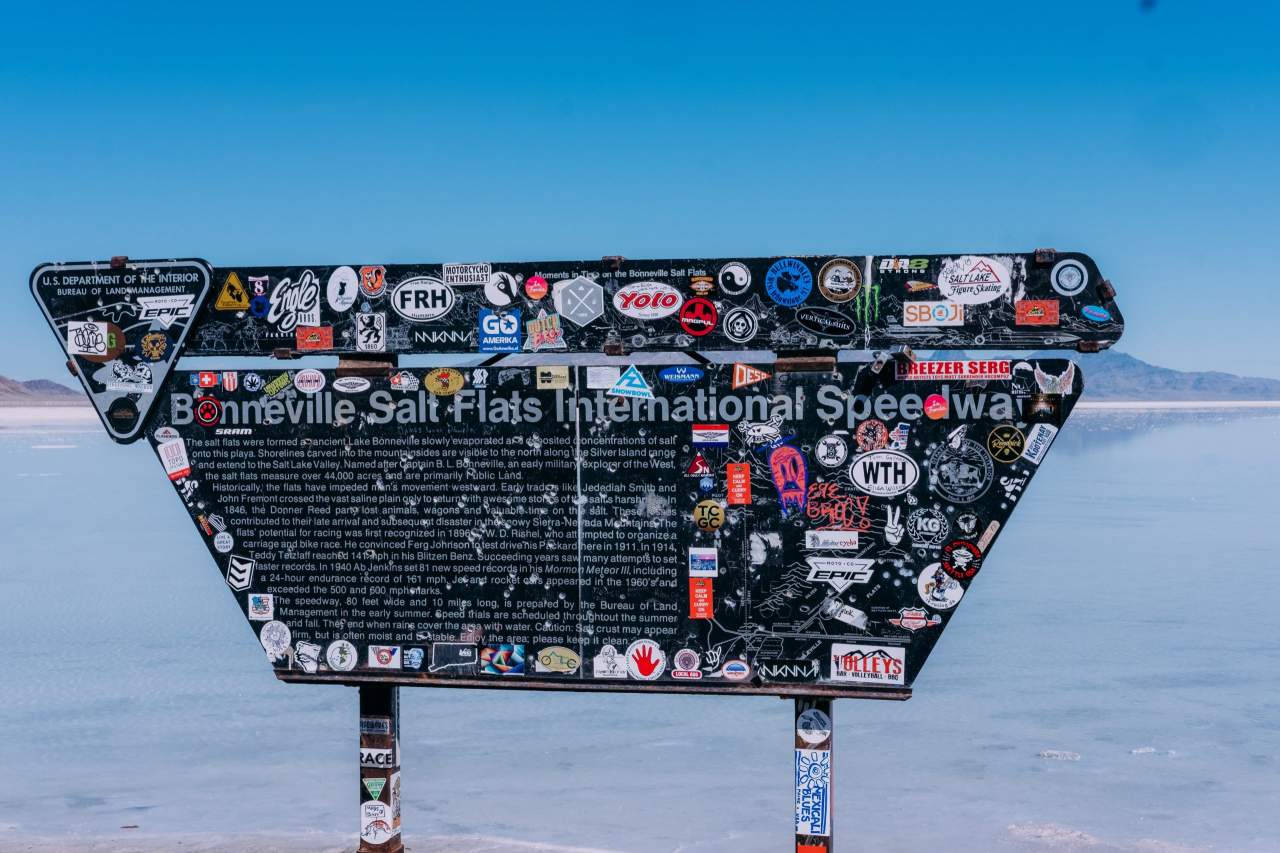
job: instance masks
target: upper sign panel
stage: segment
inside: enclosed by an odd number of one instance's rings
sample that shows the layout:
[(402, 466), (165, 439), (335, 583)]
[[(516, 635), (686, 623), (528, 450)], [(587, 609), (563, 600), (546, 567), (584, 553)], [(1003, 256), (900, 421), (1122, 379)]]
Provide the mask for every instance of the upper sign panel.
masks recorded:
[(1120, 338), (1124, 322), (1093, 260), (1083, 254), (1059, 253), (1044, 262), (1028, 253), (975, 255), (831, 256), (704, 259), (388, 265), (362, 262), (339, 266), (229, 267), (216, 269), (213, 296), (207, 301), (188, 346), (188, 355), (261, 354), (283, 349), (324, 353), (475, 353), (712, 350), (786, 350), (882, 348), (900, 344), (926, 349), (1106, 348)]
[(211, 281), (211, 271), (203, 260), (139, 260), (116, 266), (106, 263), (45, 264), (32, 271), (31, 290), (110, 435), (119, 442), (136, 439), (159, 390), (186, 338)]

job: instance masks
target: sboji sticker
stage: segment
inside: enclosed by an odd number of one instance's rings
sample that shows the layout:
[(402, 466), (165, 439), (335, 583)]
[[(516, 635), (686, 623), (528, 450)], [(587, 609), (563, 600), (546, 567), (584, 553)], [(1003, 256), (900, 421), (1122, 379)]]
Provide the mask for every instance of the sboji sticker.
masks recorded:
[(831, 750), (814, 750), (796, 749), (795, 754), (795, 835), (829, 836)]
[(783, 516), (802, 513), (805, 508), (806, 500), (807, 467), (803, 455), (795, 448), (788, 445), (781, 445), (772, 451), (768, 459), (774, 484), (778, 492)]

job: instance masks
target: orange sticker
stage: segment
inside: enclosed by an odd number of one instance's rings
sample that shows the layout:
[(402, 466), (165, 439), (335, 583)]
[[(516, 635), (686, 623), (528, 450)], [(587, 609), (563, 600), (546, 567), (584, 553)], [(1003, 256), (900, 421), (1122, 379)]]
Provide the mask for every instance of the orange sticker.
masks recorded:
[(755, 384), (771, 377), (770, 373), (746, 364), (736, 363), (733, 366), (731, 386), (734, 390)]
[(690, 619), (713, 619), (713, 580), (709, 578), (689, 578)]
[(727, 484), (727, 501), (729, 505), (751, 505), (751, 494), (750, 463), (729, 463), (726, 468)]
[(1020, 300), (1015, 303), (1016, 314), (1015, 321), (1016, 325), (1055, 326), (1060, 325), (1058, 300)]
[(296, 349), (304, 350), (333, 349), (333, 326), (312, 327), (300, 326), (296, 330)]

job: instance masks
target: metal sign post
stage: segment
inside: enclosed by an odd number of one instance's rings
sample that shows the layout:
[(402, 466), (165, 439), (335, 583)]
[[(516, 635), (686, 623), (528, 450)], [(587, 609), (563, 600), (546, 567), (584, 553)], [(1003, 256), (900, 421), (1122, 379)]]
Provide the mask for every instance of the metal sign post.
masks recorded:
[[(360, 694), (360, 851), (402, 851), (398, 686), (781, 696), (794, 700), (796, 853), (831, 853), (834, 698), (905, 699), (1082, 393), (1083, 375), (1066, 359), (968, 353), (917, 360), (911, 350), (1104, 349), (1124, 330), (1112, 289), (1086, 255), (1040, 252), (985, 255), (865, 256), (215, 268), (202, 260), (44, 264), (33, 273), (31, 289), (114, 441), (147, 440), (279, 680), (357, 686)], [(183, 356), (273, 356), (272, 368), (182, 369)], [(398, 358), (415, 353), (470, 353), (478, 363), (411, 369)], [(340, 356), (337, 371), (286, 362), (312, 353)], [(867, 352), (860, 362), (837, 362), (840, 349)]]
[(401, 853), (404, 848), (401, 829), (401, 794), (399, 720), (399, 687), (374, 683), (359, 686), (360, 820), (360, 844), (357, 853)]
[(832, 853), (833, 849), (834, 738), (833, 700), (828, 698), (795, 699), (795, 723), (794, 736), (795, 758), (795, 837), (796, 853)]

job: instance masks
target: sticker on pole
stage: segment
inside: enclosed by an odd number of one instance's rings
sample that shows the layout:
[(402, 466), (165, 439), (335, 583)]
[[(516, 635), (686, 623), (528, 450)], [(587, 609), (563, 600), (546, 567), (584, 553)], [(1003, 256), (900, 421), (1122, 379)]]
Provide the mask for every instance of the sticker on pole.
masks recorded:
[(46, 264), (36, 268), (31, 275), (30, 287), (111, 438), (124, 444), (138, 439), (157, 395), (178, 355), (210, 287), (211, 271), (207, 263), (198, 259), (134, 261), (115, 266), (108, 262)]

